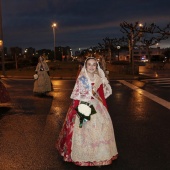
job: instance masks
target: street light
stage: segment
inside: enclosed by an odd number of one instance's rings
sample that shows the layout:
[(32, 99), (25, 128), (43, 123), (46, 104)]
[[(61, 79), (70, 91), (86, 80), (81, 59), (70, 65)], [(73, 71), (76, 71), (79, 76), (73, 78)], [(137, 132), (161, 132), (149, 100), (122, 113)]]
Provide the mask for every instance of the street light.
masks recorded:
[(119, 51), (121, 47), (119, 45), (117, 46), (118, 54), (118, 62), (119, 60)]
[(57, 23), (53, 23), (52, 26), (53, 30), (54, 42), (54, 60), (56, 60), (56, 53), (55, 48), (56, 44), (55, 40), (56, 42), (55, 32), (56, 26), (57, 28)]
[(143, 27), (143, 24), (141, 23), (139, 23), (139, 27)]
[(139, 23), (139, 54), (141, 58), (142, 56), (142, 48), (141, 50), (142, 45), (141, 41), (143, 36), (143, 30), (142, 32), (143, 26), (143, 24), (141, 23)]

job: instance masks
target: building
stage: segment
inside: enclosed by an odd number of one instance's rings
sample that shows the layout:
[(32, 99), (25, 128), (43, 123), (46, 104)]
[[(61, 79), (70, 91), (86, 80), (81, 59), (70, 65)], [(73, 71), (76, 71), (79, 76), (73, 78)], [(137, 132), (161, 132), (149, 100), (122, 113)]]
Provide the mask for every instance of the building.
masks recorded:
[[(147, 62), (149, 59), (149, 55), (151, 60), (154, 58), (154, 60), (158, 60), (159, 62), (160, 58), (163, 58), (164, 49), (162, 49), (159, 47), (156, 48), (149, 48), (149, 50), (148, 50), (145, 48), (134, 48), (133, 53), (134, 61), (140, 61)], [(120, 61), (123, 60), (127, 60), (131, 59), (129, 57), (129, 51), (120, 51), (119, 55), (119, 59)]]

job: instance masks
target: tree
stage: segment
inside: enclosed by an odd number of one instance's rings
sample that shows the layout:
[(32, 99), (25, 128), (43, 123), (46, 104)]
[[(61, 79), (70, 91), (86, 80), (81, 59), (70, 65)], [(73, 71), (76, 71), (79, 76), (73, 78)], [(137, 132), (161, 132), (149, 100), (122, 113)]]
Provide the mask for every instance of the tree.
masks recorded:
[(138, 23), (140, 22), (135, 22), (134, 24), (132, 23), (128, 23), (124, 21), (124, 22), (120, 24), (121, 30), (120, 30), (124, 35), (125, 33), (125, 37), (128, 39), (129, 53), (130, 56), (129, 61), (131, 63), (132, 67), (132, 74), (134, 74), (134, 65), (133, 50), (136, 44), (140, 39), (140, 38), (142, 35), (142, 31), (141, 29), (145, 27), (141, 27), (143, 26)]
[(167, 58), (167, 62), (169, 62), (170, 60), (170, 48), (166, 48), (164, 52), (164, 54)]
[[(108, 59), (111, 63), (111, 61), (113, 55), (113, 51), (116, 51), (117, 50), (117, 46), (125, 47), (127, 44), (127, 39), (125, 37), (119, 38), (112, 38), (112, 39), (108, 37), (107, 36), (104, 40), (103, 38), (104, 43), (102, 44), (103, 43), (98, 43), (99, 46), (98, 47), (101, 51), (106, 52), (107, 52)], [(107, 58), (104, 59), (107, 60)]]
[(112, 39), (113, 41), (112, 40), (114, 49), (116, 52), (117, 54), (118, 52), (118, 62), (119, 60), (119, 53), (120, 49), (124, 48), (128, 45), (128, 41), (127, 38), (123, 37), (119, 38), (114, 38)]
[(11, 47), (10, 50), (11, 50), (11, 54), (15, 61), (15, 66), (17, 70), (18, 68), (18, 59), (22, 52), (22, 49), (18, 47)]
[(149, 55), (149, 47), (152, 45), (154, 45), (162, 40), (164, 40), (168, 38), (169, 34), (169, 23), (166, 27), (162, 28), (153, 23), (148, 26), (147, 26), (146, 22), (144, 25), (139, 23), (139, 22), (132, 23), (128, 23), (124, 21), (124, 22), (120, 24), (121, 28), (121, 32), (124, 33), (128, 40), (129, 49), (130, 61), (130, 62), (132, 66), (132, 74), (134, 74), (134, 65), (133, 50), (137, 43), (142, 43), (142, 46), (146, 47), (147, 50)]
[(162, 28), (153, 23), (150, 25), (148, 26), (150, 27), (144, 27), (146, 28), (142, 30), (143, 34), (142, 39), (139, 41), (141, 42), (143, 47), (146, 48), (146, 52), (148, 57), (149, 63), (151, 58), (150, 54), (149, 49), (149, 48), (154, 45), (155, 45), (161, 41), (164, 40), (168, 39), (167, 29), (169, 26), (167, 25), (166, 27)]
[(113, 45), (113, 39), (111, 39), (108, 37), (107, 36), (104, 40), (103, 38), (105, 49), (107, 49), (108, 53), (108, 59), (110, 63), (111, 61), (112, 52), (111, 49)]

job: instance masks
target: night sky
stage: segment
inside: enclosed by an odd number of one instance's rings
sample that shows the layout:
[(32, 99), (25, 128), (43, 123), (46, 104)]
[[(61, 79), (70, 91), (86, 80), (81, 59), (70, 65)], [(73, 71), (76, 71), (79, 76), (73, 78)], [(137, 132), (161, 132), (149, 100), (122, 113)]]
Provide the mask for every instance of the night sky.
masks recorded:
[[(130, 23), (134, 23), (137, 21), (149, 24), (154, 23), (160, 26), (166, 26), (170, 21), (170, 0), (2, 0), (2, 12), (3, 30), (4, 46), (8, 48), (12, 46), (17, 46), (23, 48), (32, 47), (37, 50), (45, 48), (48, 49), (53, 49), (54, 40), (52, 28), (51, 26), (53, 22), (58, 22), (58, 27), (56, 30), (56, 46), (70, 46), (74, 51), (80, 49), (87, 48), (98, 45), (98, 43), (102, 43), (104, 38), (108, 37), (111, 38), (119, 38), (123, 36), (120, 30), (120, 24), (124, 21)], [(160, 46), (161, 48), (170, 47), (170, 40), (166, 40), (161, 42)]]

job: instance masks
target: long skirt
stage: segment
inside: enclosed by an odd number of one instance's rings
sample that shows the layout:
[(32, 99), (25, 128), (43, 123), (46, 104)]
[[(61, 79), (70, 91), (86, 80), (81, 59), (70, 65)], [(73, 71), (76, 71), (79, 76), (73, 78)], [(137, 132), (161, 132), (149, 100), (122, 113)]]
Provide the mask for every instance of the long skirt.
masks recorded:
[(10, 100), (10, 96), (6, 88), (3, 84), (4, 83), (0, 82), (0, 103), (5, 103), (10, 102), (11, 98)]
[(36, 93), (43, 93), (50, 92), (52, 90), (52, 86), (50, 78), (46, 71), (39, 71), (38, 74), (38, 79), (35, 80), (34, 85), (33, 92)]
[(65, 161), (72, 162), (80, 166), (98, 166), (107, 165), (111, 164), (113, 160), (117, 159), (118, 154), (115, 140), (114, 131), (111, 119), (109, 114), (106, 108), (102, 103), (92, 99), (91, 103), (92, 103), (98, 113), (91, 115), (91, 120), (84, 123), (81, 129), (79, 126), (80, 121), (74, 108), (78, 105), (77, 101), (73, 101), (73, 104), (70, 106), (57, 142), (56, 147), (61, 155), (62, 155)]

